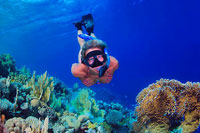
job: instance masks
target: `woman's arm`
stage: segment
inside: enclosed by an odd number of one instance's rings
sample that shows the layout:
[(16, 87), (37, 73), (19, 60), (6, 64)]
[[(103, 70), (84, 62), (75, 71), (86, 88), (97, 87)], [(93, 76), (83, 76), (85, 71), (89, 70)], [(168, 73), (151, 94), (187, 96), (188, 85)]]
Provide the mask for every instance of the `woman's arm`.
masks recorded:
[(110, 63), (109, 67), (107, 71), (110, 73), (108, 74), (112, 74), (112, 76), (115, 71), (116, 70), (118, 69), (119, 65), (119, 64), (118, 60), (114, 57), (110, 56)]
[(74, 77), (83, 78), (87, 76), (88, 72), (88, 67), (86, 65), (79, 63), (74, 63), (71, 68), (71, 71), (74, 76)]
[(106, 71), (104, 75), (101, 80), (102, 83), (110, 83), (110, 82), (112, 79), (113, 75), (116, 69), (117, 70), (119, 66), (119, 64), (116, 58), (115, 58), (111, 56), (110, 57), (110, 63), (109, 67)]

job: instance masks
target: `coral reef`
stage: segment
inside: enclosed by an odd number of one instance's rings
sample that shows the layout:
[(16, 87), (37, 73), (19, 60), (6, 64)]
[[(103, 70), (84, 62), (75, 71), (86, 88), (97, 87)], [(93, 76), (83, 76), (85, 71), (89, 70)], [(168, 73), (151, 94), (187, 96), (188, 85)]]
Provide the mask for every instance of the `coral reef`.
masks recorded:
[(5, 116), (1, 118), (0, 128), (0, 132), (4, 133), (7, 132), (27, 132), (31, 133), (38, 132), (58, 132), (75, 133), (73, 132), (86, 133), (136, 132), (140, 133), (147, 132), (162, 132), (166, 133), (171, 132), (184, 132), (182, 133), (194, 132), (199, 127), (200, 121), (200, 83), (194, 83), (188, 82), (184, 84), (175, 80), (162, 79), (150, 85), (139, 93), (136, 100), (137, 104), (135, 111), (124, 107), (118, 103), (107, 103), (103, 101), (95, 99), (95, 92), (89, 88), (80, 88), (77, 82), (71, 88), (66, 86), (63, 82), (55, 78), (47, 76), (47, 72), (39, 76), (34, 72), (32, 76), (29, 70), (24, 67), (20, 69), (15, 68), (15, 63), (11, 56), (2, 55), (0, 58), (0, 82), (0, 114), (4, 114)]
[(76, 83), (72, 84), (71, 88), (67, 86), (61, 81), (58, 79), (48, 76), (46, 72), (40, 76), (36, 75), (36, 72), (31, 73), (26, 67), (19, 69), (15, 68), (15, 62), (10, 55), (2, 55), (0, 58), (0, 78), (0, 113), (7, 117), (2, 117), (0, 125), (0, 132), (4, 133), (7, 132), (9, 133), (14, 132), (25, 132), (32, 133), (41, 132), (45, 133), (50, 132), (61, 132), (72, 133), (76, 132), (83, 133), (100, 133), (123, 132), (123, 131), (128, 132), (132, 127), (132, 123), (135, 119), (132, 114), (133, 114), (133, 110), (128, 109), (117, 103), (106, 103), (105, 101), (95, 100), (95, 93), (92, 89), (88, 88), (82, 88)]
[(183, 132), (191, 132), (195, 131), (198, 127), (200, 122), (200, 83), (194, 83), (188, 82), (184, 84), (178, 81), (174, 80), (161, 79), (155, 83), (150, 85), (139, 93), (136, 100), (137, 100), (138, 105), (135, 110), (137, 115), (137, 121), (133, 123), (133, 128), (135, 132), (156, 132), (154, 131), (161, 132), (168, 132), (172, 131), (176, 129), (183, 129)]

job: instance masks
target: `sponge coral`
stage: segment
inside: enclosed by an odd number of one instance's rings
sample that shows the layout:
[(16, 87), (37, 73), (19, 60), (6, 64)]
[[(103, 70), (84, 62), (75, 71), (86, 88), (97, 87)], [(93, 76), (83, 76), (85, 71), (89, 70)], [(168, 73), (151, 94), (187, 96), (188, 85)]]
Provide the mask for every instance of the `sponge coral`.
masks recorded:
[(162, 79), (154, 84), (150, 85), (141, 92), (139, 94), (136, 99), (138, 104), (135, 110), (137, 114), (138, 120), (139, 121), (135, 122), (133, 127), (136, 132), (143, 132), (148, 131), (152, 132), (157, 131), (166, 132), (172, 130), (176, 128), (182, 128), (183, 131), (189, 128), (191, 132), (196, 130), (199, 125), (200, 111), (200, 83), (193, 83), (187, 82), (185, 85), (180, 82), (175, 80)]

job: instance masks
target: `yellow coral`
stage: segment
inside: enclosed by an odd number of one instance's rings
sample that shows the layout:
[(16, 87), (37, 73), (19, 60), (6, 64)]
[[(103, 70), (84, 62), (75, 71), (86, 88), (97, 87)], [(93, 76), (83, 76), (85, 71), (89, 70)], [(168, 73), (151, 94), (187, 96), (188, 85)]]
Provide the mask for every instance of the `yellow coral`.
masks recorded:
[(86, 113), (90, 112), (91, 107), (92, 103), (90, 99), (88, 90), (87, 89), (84, 89), (80, 90), (78, 94), (71, 102), (73, 106), (77, 109), (78, 113)]
[(200, 123), (200, 119), (198, 118), (197, 117), (196, 113), (198, 112), (194, 111), (190, 113), (188, 111), (185, 115), (185, 121), (181, 123), (181, 126), (180, 124), (179, 129), (182, 128), (183, 129), (183, 133), (188, 133), (192, 132), (196, 129), (197, 129)]
[(97, 127), (97, 123), (93, 123), (89, 122), (88, 124), (88, 128), (95, 129)]
[(39, 77), (37, 81), (35, 81), (36, 77), (35, 79), (35, 72), (34, 72), (32, 77), (30, 81), (27, 82), (26, 86), (31, 88), (32, 92), (31, 90), (31, 95), (33, 98), (37, 98), (42, 101), (46, 103), (47, 102), (49, 101), (51, 93), (54, 89), (54, 86), (53, 77), (48, 78), (47, 76), (47, 72), (46, 72), (42, 75)]

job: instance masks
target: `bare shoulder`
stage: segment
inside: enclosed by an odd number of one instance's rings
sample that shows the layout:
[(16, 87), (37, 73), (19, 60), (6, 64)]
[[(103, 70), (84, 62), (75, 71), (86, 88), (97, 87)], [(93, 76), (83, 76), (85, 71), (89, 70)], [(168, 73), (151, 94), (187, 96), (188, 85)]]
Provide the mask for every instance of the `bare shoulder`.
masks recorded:
[(87, 69), (87, 66), (81, 63), (75, 63), (73, 64), (72, 65), (71, 70), (72, 74), (76, 77), (84, 77), (86, 75), (88, 67)]
[(110, 66), (115, 68), (116, 70), (118, 68), (119, 64), (118, 60), (114, 57), (112, 56), (110, 56)]
[(77, 69), (82, 70), (87, 69), (87, 66), (81, 63), (76, 63), (72, 64), (72, 69)]

